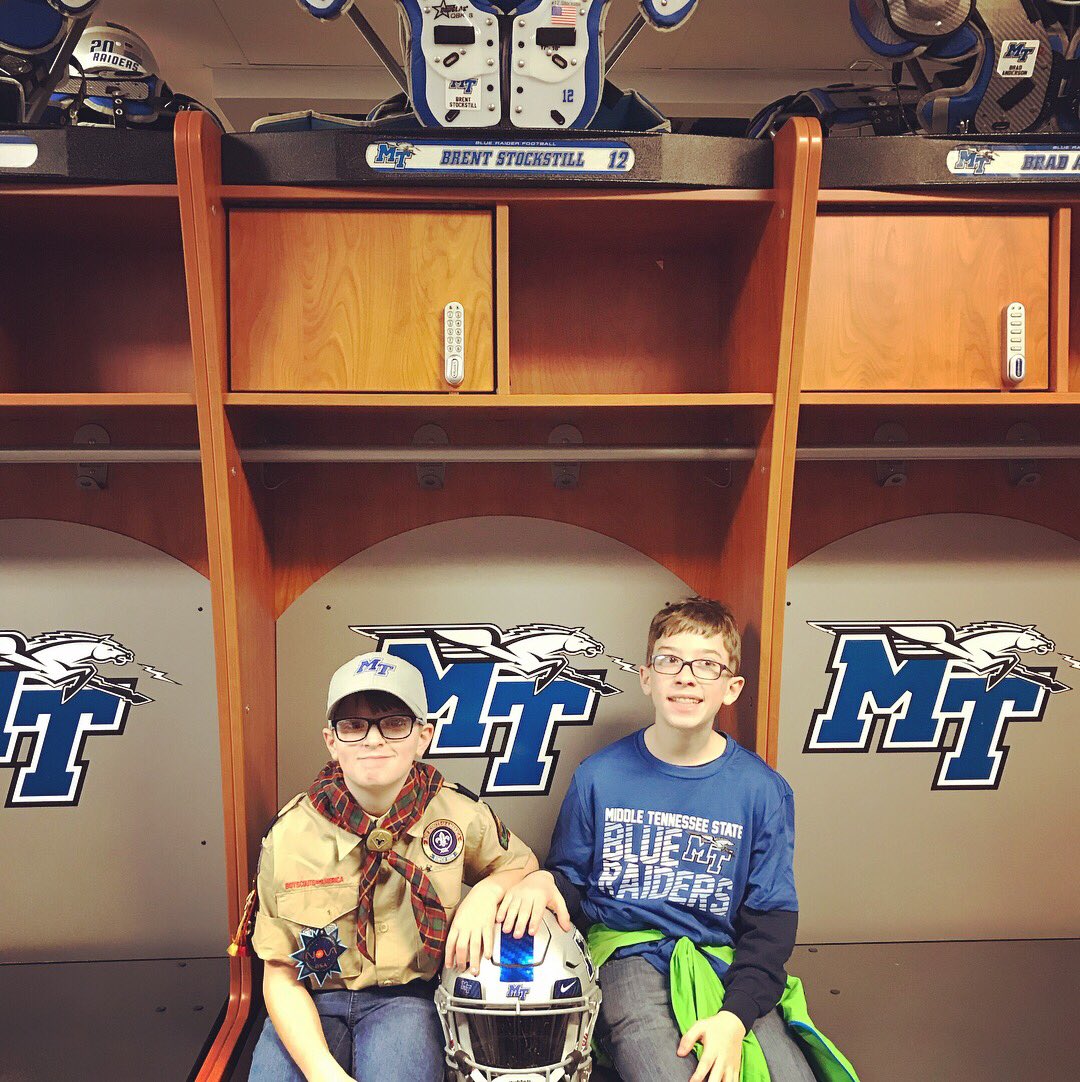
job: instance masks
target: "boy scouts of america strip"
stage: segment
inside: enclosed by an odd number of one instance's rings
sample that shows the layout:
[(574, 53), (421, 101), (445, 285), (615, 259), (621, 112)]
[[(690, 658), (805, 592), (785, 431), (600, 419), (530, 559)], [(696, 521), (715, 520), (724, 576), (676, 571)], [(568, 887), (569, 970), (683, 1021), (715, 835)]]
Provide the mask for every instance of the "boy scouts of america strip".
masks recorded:
[[(410, 898), (424, 953), (438, 962), (442, 959), (448, 927), (445, 911), (431, 882), (419, 867), (390, 848), (385, 851), (374, 851), (366, 845), (360, 871), (357, 924), (357, 945), (362, 954), (370, 960), (374, 959), (368, 943), (371, 921), (373, 893), (380, 864), (383, 859), (410, 883)], [(333, 824), (348, 832), (364, 838), (377, 827), (373, 819), (361, 808), (345, 785), (340, 765), (332, 760), (320, 772), (308, 790), (313, 807)], [(403, 788), (377, 829), (391, 834), (394, 843), (420, 820), (431, 800), (444, 784), (441, 774), (428, 764), (414, 762)]]

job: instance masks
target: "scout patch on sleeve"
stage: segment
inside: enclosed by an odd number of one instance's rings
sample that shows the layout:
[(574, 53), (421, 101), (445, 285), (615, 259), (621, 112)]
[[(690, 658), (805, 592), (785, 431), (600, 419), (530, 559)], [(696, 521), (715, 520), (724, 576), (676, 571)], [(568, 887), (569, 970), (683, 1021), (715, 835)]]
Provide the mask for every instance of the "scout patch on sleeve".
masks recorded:
[(510, 837), (510, 833), (494, 810), (489, 805), (485, 805), (491, 814), (497, 828), (497, 834), (500, 845), (504, 850), (508, 850)]
[(431, 822), (426, 828), (422, 838), (422, 847), (426, 856), (438, 864), (450, 864), (463, 850), (463, 835), (459, 826), (449, 819), (439, 819)]
[(309, 977), (314, 977), (320, 988), (331, 976), (342, 974), (339, 959), (346, 949), (341, 942), (337, 924), (331, 924), (323, 928), (305, 928), (301, 930), (299, 937), (300, 948), (289, 956), (295, 961), (298, 969), (297, 980), (302, 981)]

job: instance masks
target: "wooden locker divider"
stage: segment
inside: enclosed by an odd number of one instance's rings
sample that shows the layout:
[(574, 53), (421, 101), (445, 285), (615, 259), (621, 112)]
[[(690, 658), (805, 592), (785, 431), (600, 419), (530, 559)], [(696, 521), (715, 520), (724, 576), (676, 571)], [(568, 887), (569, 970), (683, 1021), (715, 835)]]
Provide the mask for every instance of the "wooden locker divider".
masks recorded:
[(774, 319), (760, 321), (776, 335), (772, 345), (776, 361), (774, 405), (747, 482), (751, 500), (743, 498), (718, 560), (714, 594), (728, 599), (742, 622), (744, 638), (756, 646), (744, 698), (758, 694), (752, 700), (755, 718), (754, 747), (770, 762), (775, 763), (775, 705), (773, 701), (773, 648), (782, 639), (784, 557), (788, 524), (784, 515), (790, 498), (795, 431), (790, 419), (799, 378), (793, 367), (801, 355), (805, 308), (798, 300), (807, 290), (820, 167), (821, 137), (817, 123), (798, 116), (785, 125), (774, 141), (774, 189), (776, 196), (771, 244), (755, 261), (755, 270), (778, 282)]
[(806, 147), (806, 190), (801, 202), (802, 220), (791, 225), (797, 233), (798, 250), (790, 255), (795, 264), (788, 272), (794, 277), (786, 296), (793, 309), (783, 325), (790, 330), (778, 382), (776, 411), (785, 426), (779, 442), (774, 484), (776, 493), (769, 505), (777, 521), (766, 601), (772, 606), (769, 616), (770, 634), (767, 643), (763, 640), (762, 670), (765, 675), (762, 685), (768, 696), (759, 713), (758, 750), (772, 766), (776, 766), (779, 725), (780, 660), (784, 631), (785, 588), (791, 527), (795, 456), (798, 428), (798, 415), (810, 274), (818, 203), (822, 148), (822, 131), (817, 120), (808, 120), (793, 129)]
[(1071, 252), (1072, 208), (1064, 204), (1051, 213), (1050, 282), (1051, 313), (1049, 335), (1050, 390), (1057, 393), (1068, 392), (1070, 388), (1069, 365), (1070, 360), (1069, 349), (1070, 292), (1072, 288), (1070, 260)]
[[(274, 811), (276, 747), (274, 620), (270, 595), (269, 557), (223, 402), (227, 381), (226, 215), (221, 200), (220, 136), (205, 113), (189, 112), (177, 117), (175, 140), (191, 323), (210, 563), (219, 708), (227, 862), (228, 922), (235, 927), (257, 857), (259, 840)], [(246, 1024), (253, 992), (251, 959), (231, 958), (229, 996), (225, 1016), (196, 1078), (224, 1078)]]
[[(1074, 285), (1069, 292), (1068, 316), (1067, 351), (1068, 356), (1066, 385), (1057, 389), (1080, 395), (1080, 291)], [(1080, 283), (1080, 238), (1077, 234), (1080, 229), (1080, 214), (1076, 213), (1077, 206), (1075, 202), (1069, 208), (1070, 220), (1068, 232), (1068, 243), (1062, 257), (1064, 263), (1068, 268), (1068, 276), (1072, 283)]]
[[(275, 618), (309, 585), (339, 563), (380, 540), (429, 523), (487, 514), (523, 514), (577, 524), (633, 545), (702, 592), (729, 598), (747, 627), (749, 693), (734, 726), (741, 740), (765, 753), (770, 745), (771, 672), (782, 604), (784, 516), (790, 491), (792, 368), (801, 350), (799, 290), (806, 290), (820, 158), (820, 138), (814, 122), (796, 117), (775, 140), (773, 188), (760, 191), (644, 191), (633, 189), (347, 189), (222, 185), (219, 132), (194, 111), (177, 119), (176, 143), (206, 501), (224, 767), (230, 922), (234, 922), (255, 866), (260, 835), (276, 809)], [(231, 207), (411, 206), (487, 208), (493, 220), (495, 391), (466, 394), (426, 393), (243, 391), (229, 389), (228, 216)], [(526, 268), (531, 252), (511, 239), (524, 222), (526, 238), (545, 214), (557, 231), (589, 219), (593, 207), (605, 222), (649, 223), (636, 267), (671, 240), (680, 261), (700, 251), (709, 259), (734, 258), (726, 278), (713, 266), (721, 340), (708, 339), (707, 321), (696, 322), (698, 357), (678, 357), (669, 346), (625, 358), (636, 373), (627, 381), (611, 356), (604, 358), (615, 387), (571, 379), (554, 387), (512, 384), (534, 356), (515, 332), (534, 325), (539, 316), (515, 304), (513, 267)], [(288, 446), (355, 444), (358, 419), (363, 418), (363, 445), (404, 445), (420, 424), (434, 422), (446, 428), (454, 446), (544, 444), (555, 424), (574, 423), (597, 445), (640, 444), (751, 445), (754, 460), (731, 464), (729, 487), (717, 488), (696, 464), (587, 463), (578, 493), (555, 490), (548, 465), (474, 464), (448, 467), (447, 491), (419, 491), (411, 467), (375, 468), (358, 464), (290, 463), (274, 466), (275, 485), (256, 492), (254, 468), (244, 469), (239, 448), (265, 442)], [(198, 1076), (200, 1082), (227, 1077), (258, 996), (250, 959), (233, 960), (226, 1017)], [(637, 300), (607, 281), (595, 317), (602, 322)], [(724, 245), (710, 250), (678, 228), (713, 227)], [(344, 507), (332, 530), (316, 528), (330, 510)], [(673, 389), (663, 366), (668, 357), (681, 367)], [(669, 238), (658, 223), (666, 209), (675, 225)], [(341, 493), (363, 494), (346, 505)]]

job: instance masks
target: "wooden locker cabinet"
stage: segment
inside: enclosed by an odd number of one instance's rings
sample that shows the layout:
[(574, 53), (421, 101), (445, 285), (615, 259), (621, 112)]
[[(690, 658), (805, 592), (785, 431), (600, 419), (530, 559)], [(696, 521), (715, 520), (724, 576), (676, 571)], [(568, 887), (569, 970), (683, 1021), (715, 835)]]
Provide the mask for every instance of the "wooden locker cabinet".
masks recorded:
[[(264, 831), (277, 806), (277, 618), (297, 595), (332, 568), (388, 538), (435, 522), (492, 515), (540, 517), (576, 525), (628, 544), (668, 567), (694, 590), (729, 600), (745, 621), (743, 668), (748, 683), (731, 726), (745, 745), (766, 749), (773, 628), (778, 619), (776, 548), (785, 486), (798, 303), (810, 275), (804, 236), (815, 214), (821, 138), (806, 118), (795, 118), (775, 139), (770, 187), (643, 191), (635, 187), (379, 188), (225, 182), (221, 135), (205, 115), (178, 116), (175, 132), (178, 174), (186, 179), (181, 208), (206, 492), (207, 534), (215, 539), (213, 570), (227, 839), (229, 921), (236, 927)], [(486, 463), (482, 452), (504, 446), (543, 447), (563, 424), (578, 427), (585, 445), (626, 448), (626, 461), (590, 460), (573, 491), (554, 485), (550, 463)], [(232, 961), (229, 1006), (196, 1078), (216, 1082), (228, 1077), (258, 997), (258, 968), (239, 956)], [(408, 448), (422, 425), (442, 427), (450, 446), (478, 454), (447, 469), (442, 489), (424, 489), (406, 462), (349, 461), (350, 449)], [(447, 394), (442, 384), (441, 314), (450, 299), (466, 306), (467, 362), (487, 346), (490, 370), (466, 388), (487, 393)], [(707, 459), (637, 461), (638, 447), (736, 449), (733, 463), (718, 469)], [(295, 452), (270, 483), (247, 449), (267, 445)], [(435, 330), (411, 327), (407, 307), (429, 300), (438, 317)], [(393, 306), (411, 338), (402, 349), (381, 309)], [(358, 504), (361, 513), (341, 514), (342, 499)], [(423, 334), (438, 360), (425, 362)]]
[[(816, 223), (808, 309), (802, 389), (809, 391), (955, 391), (1046, 390), (1049, 386), (1048, 344), (1051, 243), (1051, 221), (1047, 212), (974, 213), (961, 208), (943, 213), (902, 211), (821, 213)], [(1003, 309), (1014, 300), (1026, 306), (1026, 377), (1018, 384), (1009, 384), (1003, 376)]]
[[(229, 216), (231, 387), (235, 391), (385, 392), (493, 391), (494, 383), (492, 218), (490, 210), (274, 207), (232, 209)], [(446, 382), (444, 372), (443, 312), (447, 302), (460, 301), (465, 311), (465, 379), (457, 388)]]

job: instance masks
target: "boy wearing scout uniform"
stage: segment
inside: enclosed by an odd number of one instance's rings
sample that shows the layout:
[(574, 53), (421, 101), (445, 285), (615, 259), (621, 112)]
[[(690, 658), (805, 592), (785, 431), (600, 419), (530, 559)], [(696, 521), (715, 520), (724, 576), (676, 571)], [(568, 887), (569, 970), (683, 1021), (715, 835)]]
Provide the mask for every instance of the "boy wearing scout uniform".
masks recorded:
[[(442, 961), (477, 972), (482, 955), (489, 957), (496, 918), (518, 931), (539, 923), (545, 906), (553, 908), (566, 929), (570, 918), (548, 875), (532, 876), (538, 865), (531, 851), (502, 825), (490, 808), (419, 760), (433, 738), (422, 677), (413, 665), (384, 652), (355, 657), (335, 673), (330, 684), (324, 737), (331, 759), (308, 789), (287, 804), (264, 839), (257, 881), (257, 909), (252, 946), (265, 963), (263, 988), (268, 1017), (254, 1054), (250, 1078), (259, 1082), (306, 1079), (310, 1082), (436, 1082), (443, 1078), (443, 1038), (432, 998)], [(463, 884), (473, 888), (462, 901)]]

